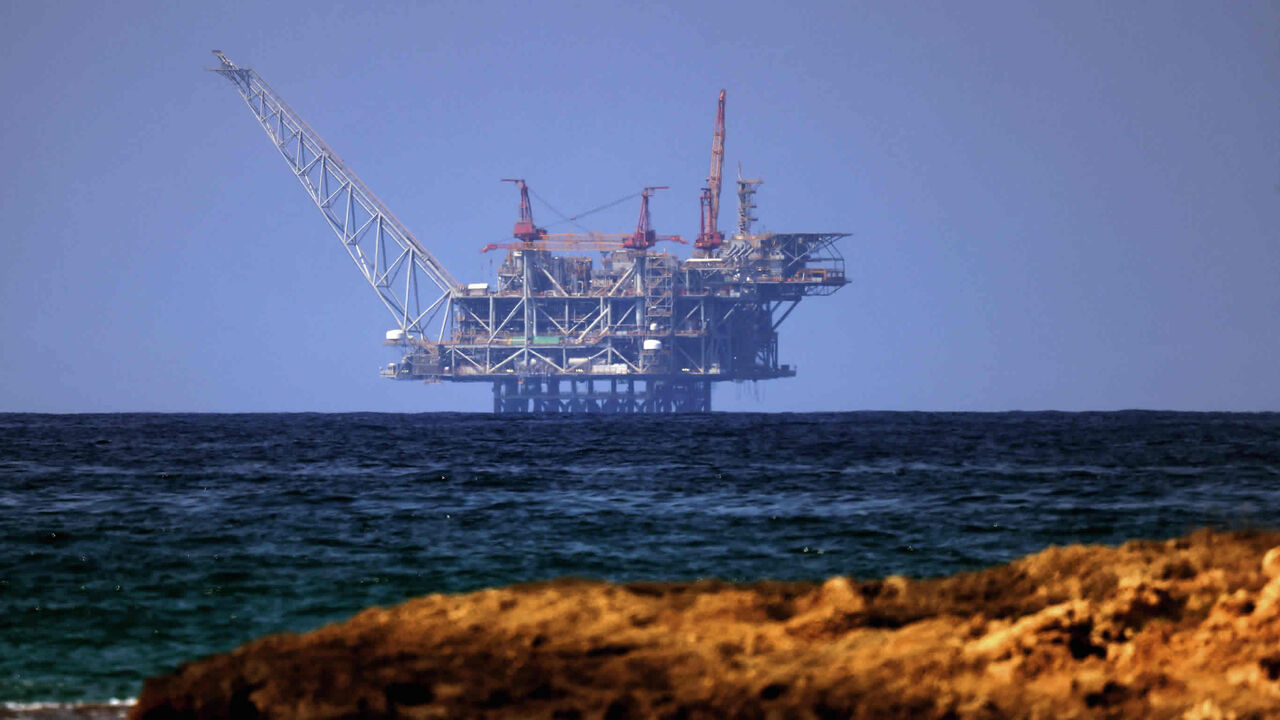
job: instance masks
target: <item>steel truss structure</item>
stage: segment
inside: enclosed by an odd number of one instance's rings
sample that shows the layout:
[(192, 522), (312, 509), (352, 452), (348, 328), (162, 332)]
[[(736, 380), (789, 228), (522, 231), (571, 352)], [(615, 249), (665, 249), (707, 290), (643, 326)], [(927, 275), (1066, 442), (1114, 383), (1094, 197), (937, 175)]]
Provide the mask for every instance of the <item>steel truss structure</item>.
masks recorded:
[(403, 332), (429, 336), (434, 320), (439, 327), (436, 337), (443, 337), (448, 313), (440, 312), (459, 283), (317, 135), (253, 69), (237, 67), (220, 52), (214, 51), (222, 66), (212, 69), (233, 83), (255, 117), (364, 276), (393, 316), (394, 321)]
[(555, 376), (543, 377), (525, 377), (495, 381), (493, 385), (493, 412), (497, 414), (518, 414), (603, 413), (610, 414), (688, 412), (709, 412), (711, 408), (711, 382), (706, 380), (671, 380), (623, 378), (562, 380)]
[[(393, 318), (397, 328), (386, 333), (386, 343), (399, 349), (403, 358), (382, 370), (384, 377), (404, 380), (492, 383), (494, 413), (634, 413), (711, 411), (711, 383), (791, 377), (796, 369), (778, 361), (778, 328), (806, 295), (828, 295), (847, 284), (843, 258), (834, 244), (846, 233), (749, 233), (749, 223), (721, 244), (705, 243), (688, 260), (649, 249), (654, 235), (647, 225), (647, 188), (635, 237), (651, 239), (585, 255), (561, 255), (546, 249), (545, 232), (533, 224), (523, 180), (520, 221), (495, 283), (460, 285), (303, 120), (251, 69), (239, 67), (215, 50), (222, 65), (212, 69), (231, 81)], [(721, 92), (713, 151), (722, 153), (724, 96)]]

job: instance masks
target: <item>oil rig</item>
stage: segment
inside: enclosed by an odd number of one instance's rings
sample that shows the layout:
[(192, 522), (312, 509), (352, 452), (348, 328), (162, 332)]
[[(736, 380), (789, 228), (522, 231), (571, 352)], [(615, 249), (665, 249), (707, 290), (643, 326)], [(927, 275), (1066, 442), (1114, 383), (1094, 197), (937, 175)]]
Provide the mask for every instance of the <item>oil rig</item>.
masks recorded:
[(725, 91), (720, 91), (713, 135), (710, 172), (699, 197), (700, 229), (688, 259), (654, 249), (659, 242), (687, 243), (678, 235), (658, 235), (650, 224), (649, 203), (659, 186), (643, 188), (635, 230), (620, 234), (553, 234), (535, 223), (526, 180), (510, 178), (520, 196), (511, 242), (485, 244), (482, 251), (506, 250), (494, 282), (460, 283), (253, 69), (237, 66), (216, 50), (220, 65), (210, 69), (230, 80), (394, 320), (396, 327), (385, 334), (385, 344), (397, 348), (402, 358), (381, 370), (383, 377), (402, 380), (492, 383), (494, 413), (650, 413), (711, 411), (711, 383), (793, 377), (793, 366), (779, 363), (778, 328), (806, 295), (830, 295), (846, 284), (843, 258), (834, 244), (848, 233), (752, 233), (754, 196), (761, 180), (737, 178), (738, 218), (736, 233), (729, 238), (718, 228), (725, 139)]

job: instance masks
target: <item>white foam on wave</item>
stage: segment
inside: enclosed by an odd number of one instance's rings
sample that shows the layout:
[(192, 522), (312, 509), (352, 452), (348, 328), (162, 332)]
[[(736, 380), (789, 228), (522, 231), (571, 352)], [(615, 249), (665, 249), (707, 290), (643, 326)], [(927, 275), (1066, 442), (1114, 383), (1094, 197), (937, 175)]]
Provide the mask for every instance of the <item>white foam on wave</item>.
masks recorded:
[(58, 702), (36, 701), (21, 702), (7, 701), (0, 702), (0, 720), (115, 720), (125, 718), (129, 709), (135, 705), (136, 698), (123, 699), (117, 698), (110, 698), (105, 700), (86, 702)]
[(0, 706), (7, 710), (24, 710), (54, 708), (92, 707), (96, 706), (129, 707), (136, 704), (136, 698), (121, 699), (117, 698), (110, 698), (105, 700), (97, 701), (71, 702), (43, 702), (39, 701), (27, 702), (14, 702), (8, 701), (0, 702)]

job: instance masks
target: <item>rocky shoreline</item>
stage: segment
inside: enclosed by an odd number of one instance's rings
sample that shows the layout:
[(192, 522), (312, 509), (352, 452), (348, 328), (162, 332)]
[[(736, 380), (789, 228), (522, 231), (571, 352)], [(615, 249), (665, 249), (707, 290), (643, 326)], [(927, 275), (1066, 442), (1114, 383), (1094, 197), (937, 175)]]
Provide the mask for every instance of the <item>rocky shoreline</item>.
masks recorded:
[(1280, 532), (1199, 532), (1170, 541), (1132, 541), (1118, 548), (1091, 546), (1054, 547), (999, 567), (940, 579), (857, 581), (837, 576), (822, 583), (622, 583), (564, 580), (452, 595), (430, 595), (389, 608), (375, 608), (307, 634), (270, 636), (147, 681), (130, 717), (139, 719), (240, 717), (315, 718), (325, 717), (662, 718), (1002, 718), (1146, 717), (1195, 719), (1280, 717)]

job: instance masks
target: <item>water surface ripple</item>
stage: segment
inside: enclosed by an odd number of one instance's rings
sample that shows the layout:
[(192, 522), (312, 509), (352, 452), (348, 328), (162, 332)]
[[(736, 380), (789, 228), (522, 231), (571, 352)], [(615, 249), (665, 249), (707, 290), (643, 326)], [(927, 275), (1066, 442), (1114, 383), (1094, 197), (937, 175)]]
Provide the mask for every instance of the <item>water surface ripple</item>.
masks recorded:
[(143, 677), (270, 632), (310, 629), (368, 607), (431, 592), (456, 591), (569, 575), (616, 579), (815, 579), (829, 576), (938, 575), (996, 564), (1056, 543), (1171, 536), (1199, 526), (1275, 526), (1280, 515), (1280, 414), (1152, 413), (866, 413), (783, 415), (726, 414), (680, 417), (503, 418), (474, 414), (120, 415), (0, 415), (0, 702), (81, 701), (133, 696)]

